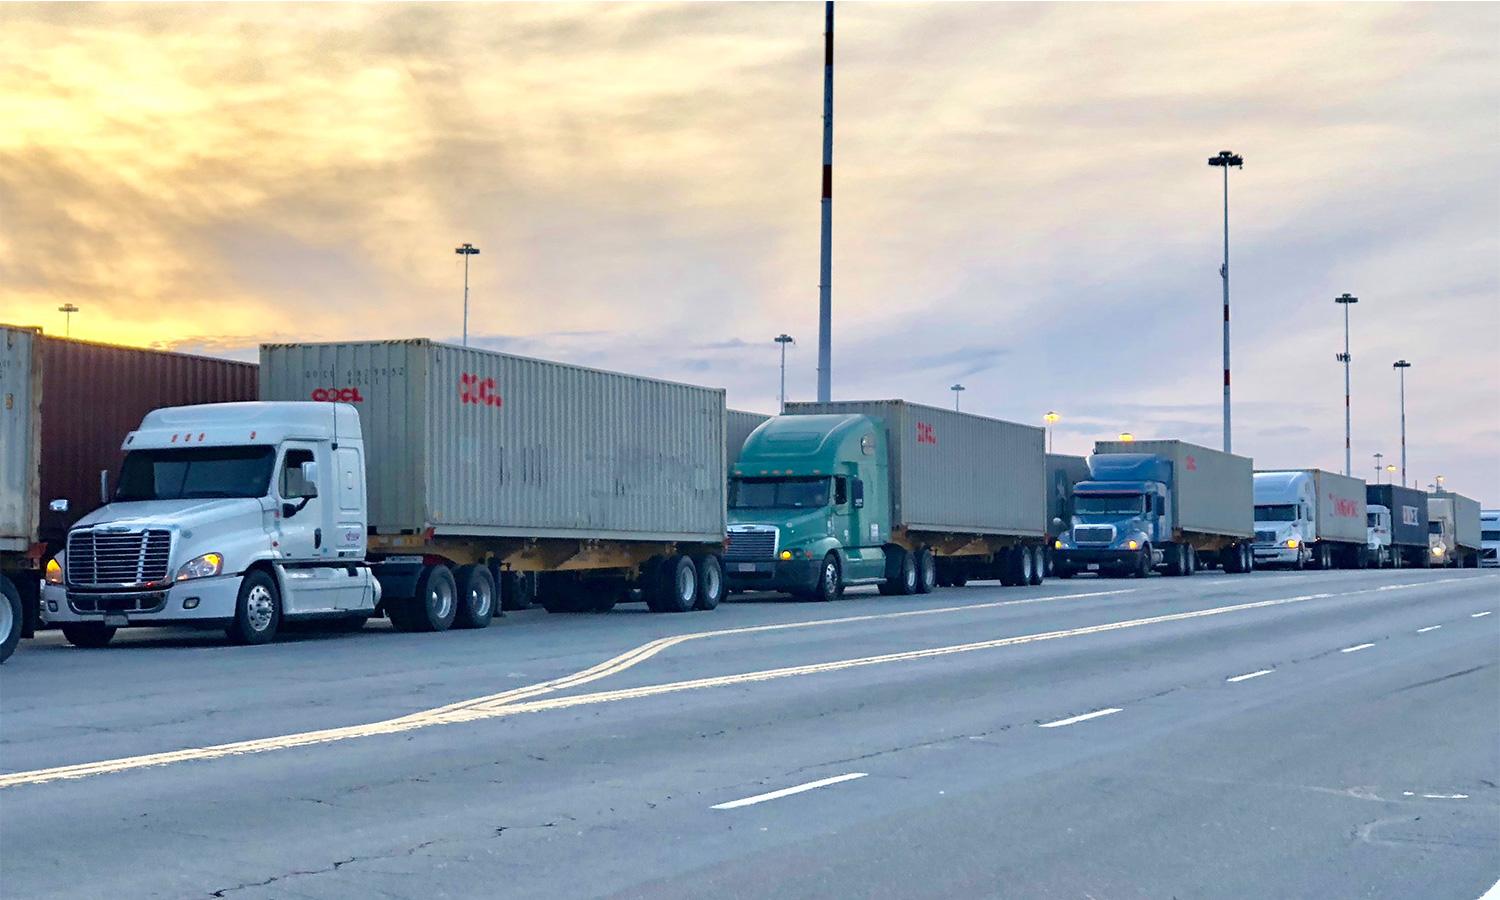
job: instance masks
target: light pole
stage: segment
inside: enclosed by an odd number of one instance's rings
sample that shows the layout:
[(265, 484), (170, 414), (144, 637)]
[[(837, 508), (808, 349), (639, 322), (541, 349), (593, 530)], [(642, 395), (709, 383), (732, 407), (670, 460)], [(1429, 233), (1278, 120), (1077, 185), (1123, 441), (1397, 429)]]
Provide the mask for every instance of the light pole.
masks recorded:
[(1359, 301), (1347, 292), (1334, 299), (1336, 303), (1342, 306), (1344, 311), (1344, 352), (1336, 355), (1336, 359), (1344, 364), (1345, 386), (1345, 435), (1346, 454), (1345, 476), (1352, 476), (1352, 466), (1350, 432), (1350, 366), (1351, 356), (1349, 350), (1349, 307)]
[(1226, 453), (1231, 452), (1230, 371), (1230, 324), (1229, 301), (1229, 226), (1228, 203), (1228, 172), (1230, 167), (1243, 167), (1243, 157), (1226, 150), (1208, 160), (1208, 165), (1223, 168), (1223, 180), (1224, 260), (1220, 270), (1223, 294), (1223, 448)]
[(468, 304), (469, 288), (468, 278), (469, 268), (469, 257), (480, 254), (479, 248), (475, 247), (470, 243), (465, 243), (455, 249), (455, 253), (464, 256), (464, 284), (463, 307), (463, 346), (467, 347)]
[(1404, 380), (1405, 370), (1411, 366), (1407, 360), (1401, 359), (1392, 364), (1398, 372), (1400, 387), (1400, 420), (1401, 460), (1400, 473), (1402, 486), (1408, 486), (1407, 475), (1406, 434), (1406, 426), (1404, 402)]
[(794, 343), (794, 339), (790, 335), (782, 333), (773, 340), (780, 345), (780, 413), (785, 414), (786, 392), (785, 381), (786, 359), (786, 350), (788, 345)]
[(1375, 461), (1375, 468), (1377, 476), (1377, 485), (1381, 484), (1381, 474), (1384, 470), (1382, 463), (1384, 453), (1377, 452), (1373, 454)]
[(1044, 420), (1047, 426), (1047, 444), (1049, 453), (1053, 452), (1053, 428), (1056, 422), (1060, 420), (1060, 415), (1054, 411), (1048, 411), (1044, 416)]
[(831, 402), (831, 258), (833, 119), (833, 89), (834, 3), (828, 0), (825, 6), (825, 53), (822, 166), (820, 238), (819, 334), (818, 345), (818, 401), (824, 403)]
[(950, 390), (954, 392), (955, 411), (959, 411), (960, 405), (960, 393), (967, 389), (961, 384), (955, 384), (950, 387)]
[(58, 307), (58, 311), (65, 314), (65, 337), (70, 337), (71, 314), (81, 311), (79, 307), (69, 301), (63, 305)]

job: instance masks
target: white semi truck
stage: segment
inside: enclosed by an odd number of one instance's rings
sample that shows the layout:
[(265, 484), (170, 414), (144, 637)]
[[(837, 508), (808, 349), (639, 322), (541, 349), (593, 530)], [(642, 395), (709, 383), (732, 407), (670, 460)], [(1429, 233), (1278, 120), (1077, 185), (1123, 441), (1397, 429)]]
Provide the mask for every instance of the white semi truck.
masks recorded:
[(1363, 480), (1315, 469), (1261, 471), (1254, 473), (1255, 533), (1254, 552), (1257, 566), (1281, 566), (1298, 569), (1311, 565), (1321, 569), (1339, 568), (1362, 568), (1369, 563), (1366, 486)]

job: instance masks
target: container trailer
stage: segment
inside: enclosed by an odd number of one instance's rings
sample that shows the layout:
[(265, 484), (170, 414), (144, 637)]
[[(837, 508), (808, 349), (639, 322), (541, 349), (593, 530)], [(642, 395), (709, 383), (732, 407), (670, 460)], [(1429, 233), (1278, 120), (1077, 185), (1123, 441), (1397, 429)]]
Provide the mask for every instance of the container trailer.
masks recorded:
[(737, 460), (749, 435), (761, 424), (771, 418), (769, 415), (732, 409), (726, 411), (726, 462), (731, 468)]
[(1472, 568), (1479, 568), (1481, 545), (1481, 513), (1478, 501), (1444, 489), (1428, 497), (1430, 563), (1434, 566)]
[(39, 619), (40, 580), (46, 563), (63, 548), (70, 526), (108, 498), (109, 480), (123, 459), (120, 440), (150, 410), (157, 406), (255, 399), (257, 392), (255, 364), (179, 353), (132, 348), (47, 336), (40, 329), (0, 325), (0, 595), (0, 660), (9, 655), (20, 636), (30, 636)]
[(1394, 567), (1428, 567), (1430, 559), (1430, 547), (1428, 539), (1428, 509), (1426, 492), (1398, 485), (1386, 484), (1366, 485), (1366, 501), (1368, 507), (1382, 507), (1390, 512), (1389, 533), (1390, 564)]
[(1090, 478), (1074, 485), (1072, 526), (1054, 542), (1056, 574), (1064, 578), (1085, 571), (1145, 577), (1158, 568), (1171, 575), (1190, 575), (1204, 565), (1218, 565), (1231, 574), (1253, 570), (1253, 505), (1252, 464), (1250, 459), (1174, 440), (1155, 441), (1099, 441), (1088, 460)]
[(1072, 498), (1074, 485), (1089, 478), (1089, 471), (1086, 457), (1070, 455), (1047, 453), (1046, 458), (1047, 503), (1044, 545), (1046, 556), (1046, 574), (1053, 575), (1055, 567), (1055, 545), (1057, 538), (1067, 529), (1072, 516)]
[(1365, 567), (1370, 562), (1365, 485), (1364, 480), (1315, 469), (1256, 471), (1253, 477), (1254, 498), (1255, 564), (1259, 567), (1282, 566), (1299, 570), (1311, 565), (1321, 569)]
[(875, 584), (885, 594), (927, 593), (939, 586), (960, 586), (973, 579), (997, 578), (1007, 585), (1040, 584), (1043, 577), (1046, 498), (1043, 429), (896, 400), (788, 404), (786, 414), (769, 419), (750, 435), (731, 473), (729, 541), (725, 559), (730, 587), (737, 590), (773, 590), (823, 600), (836, 599), (846, 585)]
[(105, 643), (117, 627), (171, 622), (221, 627), (238, 643), (271, 641), (283, 619), (320, 619), (354, 628), (383, 613), (399, 631), (435, 631), (488, 626), (502, 592), (522, 575), (536, 573), (539, 601), (551, 612), (602, 610), (637, 596), (658, 613), (714, 608), (724, 592), (725, 438), (724, 392), (422, 340), (356, 343), (264, 345), (261, 349), (261, 403), (157, 409), (129, 436), (117, 502), (98, 511), (71, 531), (63, 567), (70, 591), (113, 569), (119, 546), (133, 541), (153, 563), (149, 577), (113, 591), (133, 607), (63, 616), (83, 642)]

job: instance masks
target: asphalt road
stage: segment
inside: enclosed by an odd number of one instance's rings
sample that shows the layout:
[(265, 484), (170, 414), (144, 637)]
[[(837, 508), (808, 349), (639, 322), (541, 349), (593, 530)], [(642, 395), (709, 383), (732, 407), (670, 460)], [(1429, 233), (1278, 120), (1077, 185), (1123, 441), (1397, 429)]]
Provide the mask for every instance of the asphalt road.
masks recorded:
[(75, 650), (52, 634), (24, 645), (0, 671), (0, 895), (7, 897), (968, 897), (1481, 897), (1500, 876), (1500, 578), (1490, 573), (1404, 570), (1050, 582), (1041, 588), (1003, 588), (987, 583), (908, 599), (857, 593), (833, 605), (741, 598), (711, 613), (661, 617), (623, 607), (608, 615), (511, 614), (486, 631), (402, 636), (373, 625), (360, 635), (304, 635), (264, 648), (233, 648), (194, 632), (125, 631), (108, 650)]

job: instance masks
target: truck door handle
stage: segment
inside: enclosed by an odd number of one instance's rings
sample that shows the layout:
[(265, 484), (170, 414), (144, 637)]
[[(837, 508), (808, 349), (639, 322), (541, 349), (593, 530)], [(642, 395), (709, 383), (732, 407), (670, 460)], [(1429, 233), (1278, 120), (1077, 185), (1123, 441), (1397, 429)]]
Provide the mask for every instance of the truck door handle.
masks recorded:
[(320, 548), (322, 540), (322, 533), (321, 528), (316, 528), (314, 532), (314, 545), (315, 549)]

